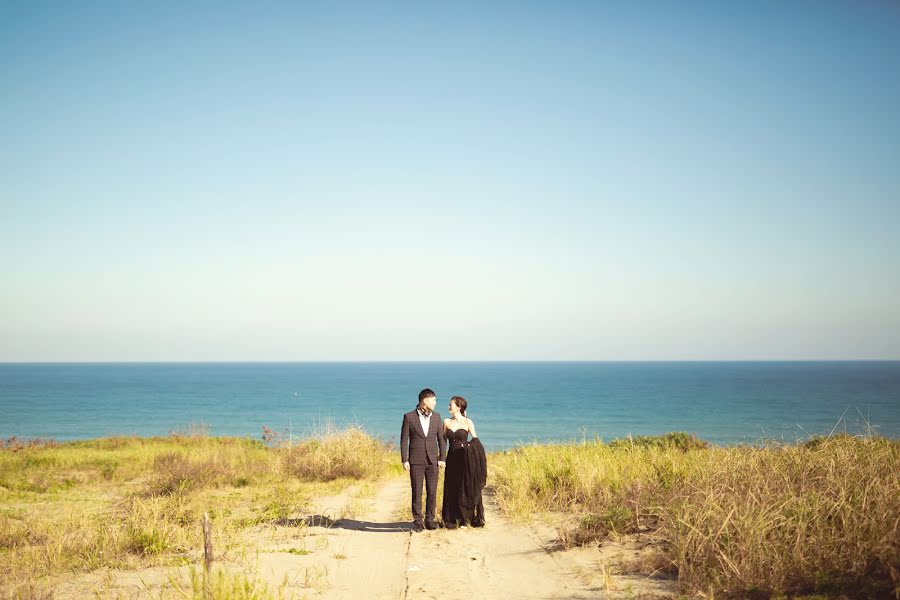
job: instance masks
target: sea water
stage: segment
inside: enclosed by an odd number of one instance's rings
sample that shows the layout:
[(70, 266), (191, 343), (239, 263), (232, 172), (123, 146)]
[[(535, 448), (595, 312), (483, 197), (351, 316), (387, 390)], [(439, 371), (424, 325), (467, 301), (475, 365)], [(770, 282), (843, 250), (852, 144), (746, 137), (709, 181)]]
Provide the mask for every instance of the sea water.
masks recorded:
[(0, 437), (74, 439), (116, 435), (162, 435), (199, 426), (211, 434), (260, 438), (264, 426), (294, 438), (316, 433), (328, 426), (358, 425), (384, 440), (398, 442), (402, 414), (414, 408), (419, 390), (429, 387), (438, 395), (437, 410), (445, 417), (450, 396), (465, 396), (480, 438), (490, 451), (522, 444), (659, 434), (683, 430), (716, 444), (756, 443), (763, 439), (792, 441), (836, 431), (858, 434), (870, 431), (900, 438), (900, 362), (460, 362), (438, 363), (180, 363), (0, 364)]

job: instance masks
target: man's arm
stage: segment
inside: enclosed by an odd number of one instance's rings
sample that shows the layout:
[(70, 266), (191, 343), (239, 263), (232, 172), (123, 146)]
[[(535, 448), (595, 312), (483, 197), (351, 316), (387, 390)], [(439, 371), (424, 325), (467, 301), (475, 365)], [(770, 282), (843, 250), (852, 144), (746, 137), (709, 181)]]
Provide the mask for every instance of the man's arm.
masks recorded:
[(439, 454), (439, 462), (443, 462), (446, 460), (446, 456), (447, 450), (445, 444), (445, 431), (442, 422), (442, 426), (438, 430)]
[(409, 425), (405, 414), (404, 415), (401, 428), (400, 442), (401, 462), (404, 463), (405, 468), (409, 461)]

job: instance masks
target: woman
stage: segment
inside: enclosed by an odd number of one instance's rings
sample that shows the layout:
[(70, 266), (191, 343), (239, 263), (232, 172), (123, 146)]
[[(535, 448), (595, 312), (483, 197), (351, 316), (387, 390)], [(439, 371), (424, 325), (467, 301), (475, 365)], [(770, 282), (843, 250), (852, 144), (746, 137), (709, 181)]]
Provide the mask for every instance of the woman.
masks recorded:
[(484, 526), (484, 511), (482, 497), (482, 492), (486, 479), (486, 463), (484, 449), (477, 437), (473, 421), (466, 416), (467, 401), (458, 395), (451, 399), (448, 409), (452, 417), (444, 420), (444, 435), (449, 444), (446, 462), (443, 496), (442, 519), (446, 528), (464, 527), (468, 524), (477, 527)]

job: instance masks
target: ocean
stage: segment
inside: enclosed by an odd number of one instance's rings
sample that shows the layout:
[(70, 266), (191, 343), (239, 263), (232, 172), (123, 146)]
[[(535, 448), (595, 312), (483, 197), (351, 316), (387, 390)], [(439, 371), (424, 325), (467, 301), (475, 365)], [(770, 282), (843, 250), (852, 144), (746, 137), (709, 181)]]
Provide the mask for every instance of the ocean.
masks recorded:
[(117, 435), (164, 435), (202, 425), (212, 435), (260, 437), (264, 426), (298, 438), (332, 426), (358, 425), (377, 436), (397, 443), (402, 414), (415, 406), (420, 388), (431, 387), (438, 396), (437, 410), (445, 417), (451, 395), (465, 396), (481, 440), (489, 450), (501, 450), (521, 444), (658, 434), (682, 430), (719, 445), (759, 443), (763, 439), (794, 441), (835, 431), (859, 434), (873, 429), (883, 435), (900, 438), (900, 361), (867, 361), (859, 362), (470, 362), (420, 363), (0, 363), (0, 437), (78, 439)]

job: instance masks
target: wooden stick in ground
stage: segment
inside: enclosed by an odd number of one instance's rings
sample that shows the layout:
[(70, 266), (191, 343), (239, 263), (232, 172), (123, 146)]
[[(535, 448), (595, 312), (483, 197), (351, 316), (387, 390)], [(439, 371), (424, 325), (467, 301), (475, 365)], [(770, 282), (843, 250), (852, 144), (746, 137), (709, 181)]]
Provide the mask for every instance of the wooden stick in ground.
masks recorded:
[(211, 528), (211, 521), (208, 512), (205, 512), (203, 518), (204, 553), (204, 565), (207, 572), (210, 570), (213, 559), (212, 537)]

